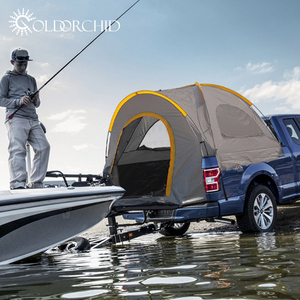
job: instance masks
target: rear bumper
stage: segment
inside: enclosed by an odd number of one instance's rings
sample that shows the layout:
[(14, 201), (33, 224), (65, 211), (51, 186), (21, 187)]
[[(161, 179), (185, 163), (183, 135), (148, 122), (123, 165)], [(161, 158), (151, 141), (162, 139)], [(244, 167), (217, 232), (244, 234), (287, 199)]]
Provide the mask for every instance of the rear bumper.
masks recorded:
[(144, 214), (144, 212), (136, 212), (123, 214), (123, 219), (134, 220), (138, 222), (164, 222), (169, 221), (174, 222), (197, 221), (204, 220), (216, 217), (218, 217), (220, 211), (218, 201), (214, 202), (210, 202), (202, 204), (181, 208), (174, 210), (170, 209), (158, 210), (154, 210), (147, 214)]
[(219, 215), (219, 206), (218, 202), (207, 202), (209, 203), (202, 204), (195, 206), (188, 207), (176, 210), (175, 219), (176, 222), (180, 222), (188, 220), (199, 220), (208, 219), (214, 217), (218, 217)]

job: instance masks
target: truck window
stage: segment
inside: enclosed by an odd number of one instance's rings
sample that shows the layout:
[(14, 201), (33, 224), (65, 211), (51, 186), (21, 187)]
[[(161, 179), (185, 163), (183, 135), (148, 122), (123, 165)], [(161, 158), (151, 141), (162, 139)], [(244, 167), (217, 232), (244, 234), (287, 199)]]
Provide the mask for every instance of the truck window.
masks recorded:
[(291, 139), (295, 144), (300, 145), (300, 132), (298, 127), (294, 119), (290, 118), (291, 119), (284, 119), (283, 121), (287, 130), (288, 133)]

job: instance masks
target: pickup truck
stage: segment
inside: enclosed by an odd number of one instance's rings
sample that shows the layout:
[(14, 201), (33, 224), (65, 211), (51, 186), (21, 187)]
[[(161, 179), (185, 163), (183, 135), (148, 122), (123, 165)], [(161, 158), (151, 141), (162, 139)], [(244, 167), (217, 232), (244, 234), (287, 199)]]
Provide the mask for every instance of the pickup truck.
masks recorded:
[[(160, 222), (160, 232), (165, 235), (181, 235), (187, 231), (191, 222), (198, 222), (203, 220), (210, 221), (232, 222), (232, 220), (226, 218), (226, 216), (235, 216), (239, 227), (242, 232), (269, 232), (273, 230), (276, 224), (277, 212), (277, 205), (298, 200), (300, 192), (300, 115), (275, 115), (262, 118), (278, 140), (282, 146), (283, 154), (279, 159), (268, 162), (246, 166), (238, 165), (233, 169), (225, 171), (221, 173), (215, 156), (203, 158), (202, 166), (206, 190), (207, 202), (174, 210), (162, 210), (154, 213), (153, 216), (150, 211), (146, 218), (146, 222)], [(122, 215), (124, 219), (130, 219), (139, 222), (145, 222), (145, 215), (141, 212), (133, 212)]]

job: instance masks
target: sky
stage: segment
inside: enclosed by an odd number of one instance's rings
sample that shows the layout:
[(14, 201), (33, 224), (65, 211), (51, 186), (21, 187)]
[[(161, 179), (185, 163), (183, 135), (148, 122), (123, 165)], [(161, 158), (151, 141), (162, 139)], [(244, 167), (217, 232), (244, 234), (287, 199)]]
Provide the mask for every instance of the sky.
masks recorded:
[[(37, 110), (40, 120), (47, 129), (46, 137), (52, 146), (48, 170), (59, 170), (65, 173), (84, 173), (101, 174), (104, 166), (106, 140), (110, 120), (117, 106), (127, 95), (140, 90), (153, 90), (177, 88), (197, 82), (222, 85), (240, 93), (254, 103), (265, 115), (283, 113), (300, 113), (300, 64), (299, 60), (300, 46), (300, 0), (140, 0), (130, 11), (82, 53), (40, 91), (41, 105)], [(28, 64), (28, 73), (35, 77), (39, 88), (102, 31), (101, 22), (117, 19), (136, 0), (99, 0), (31, 1), (21, 0), (8, 1), (0, 0), (0, 75), (13, 68), (10, 63), (11, 52), (18, 47), (27, 49), (33, 61)], [(9, 188), (8, 154), (7, 150), (8, 142), (5, 124), (5, 109), (0, 107), (0, 190)]]

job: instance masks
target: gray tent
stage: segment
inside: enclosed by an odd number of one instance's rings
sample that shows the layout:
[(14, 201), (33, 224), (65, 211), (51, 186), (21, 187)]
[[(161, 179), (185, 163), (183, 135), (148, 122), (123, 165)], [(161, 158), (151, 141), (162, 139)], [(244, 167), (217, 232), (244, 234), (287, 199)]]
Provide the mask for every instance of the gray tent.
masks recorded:
[[(225, 87), (209, 84), (197, 84), (180, 88), (155, 92), (151, 91), (140, 91), (127, 96), (118, 106), (112, 118), (109, 130), (109, 136), (105, 169), (109, 171), (115, 184), (122, 186), (126, 191), (127, 198), (144, 199), (148, 204), (154, 203), (163, 205), (169, 203), (179, 206), (205, 201), (205, 192), (202, 168), (202, 157), (216, 155), (221, 170), (227, 170), (240, 165), (248, 165), (277, 159), (281, 152), (281, 147), (265, 124), (252, 108), (252, 103), (241, 95)], [(153, 148), (141, 146), (141, 143), (154, 124), (160, 120), (165, 125), (169, 139), (169, 147)]]

